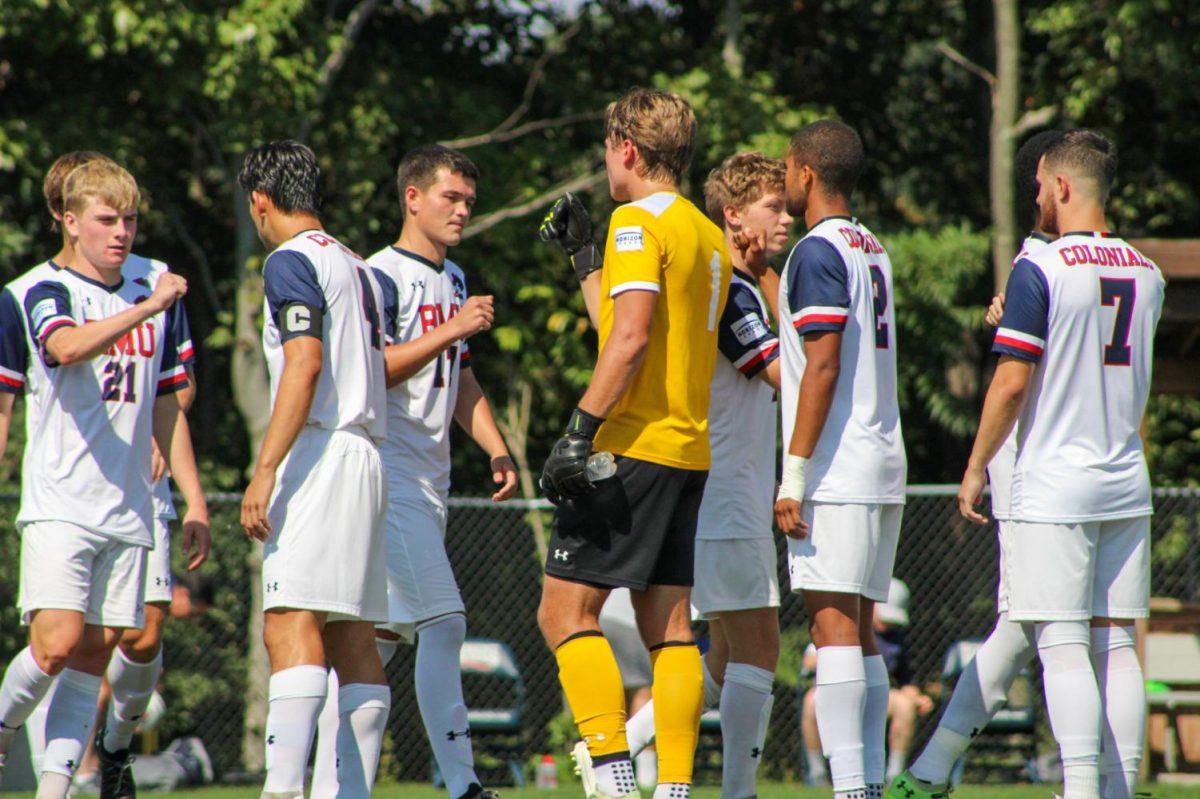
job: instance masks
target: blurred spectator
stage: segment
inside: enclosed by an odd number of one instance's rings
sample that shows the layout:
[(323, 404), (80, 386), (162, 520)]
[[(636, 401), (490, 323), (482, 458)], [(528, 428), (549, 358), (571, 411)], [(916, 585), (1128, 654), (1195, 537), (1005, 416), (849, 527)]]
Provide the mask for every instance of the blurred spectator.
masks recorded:
[[(874, 625), (878, 647), (887, 667), (892, 685), (889, 696), (888, 717), (888, 746), (887, 779), (891, 780), (905, 769), (915, 732), (917, 718), (932, 712), (934, 701), (917, 686), (911, 666), (907, 629), (910, 621), (908, 607), (910, 593), (906, 583), (894, 577), (889, 587), (888, 602), (875, 605)], [(814, 689), (809, 689), (804, 695), (802, 711), (802, 733), (806, 757), (809, 785), (827, 785), (829, 781), (826, 761), (822, 753), (815, 715)], [(813, 674), (816, 664), (816, 649), (810, 644), (804, 655), (802, 674)]]

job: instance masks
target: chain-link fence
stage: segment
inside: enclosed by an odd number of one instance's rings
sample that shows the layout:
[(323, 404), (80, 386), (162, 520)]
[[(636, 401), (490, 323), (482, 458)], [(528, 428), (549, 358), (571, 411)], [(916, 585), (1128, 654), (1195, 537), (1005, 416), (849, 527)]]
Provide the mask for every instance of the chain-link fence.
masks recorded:
[[(464, 680), (469, 706), (495, 711), (473, 731), (477, 757), (492, 781), (501, 781), (515, 765), (526, 767), (537, 754), (562, 751), (565, 727), (559, 719), (563, 706), (553, 658), (535, 625), (541, 574), (540, 550), (549, 518), (545, 503), (514, 502), (496, 506), (487, 500), (452, 499), (446, 544), (468, 608), (469, 635), (503, 642), (512, 653), (520, 681), (484, 657)], [(256, 554), (239, 529), (237, 497), (225, 496), (212, 502), (214, 554), (202, 571), (213, 587), (212, 603), (204, 614), (190, 619), (172, 619), (167, 625), (163, 692), (168, 708), (158, 736), (163, 742), (179, 734), (196, 734), (205, 741), (219, 771), (226, 774), (259, 768), (257, 737), (265, 685), (251, 676), (255, 635), (252, 616)], [(993, 623), (997, 548), (994, 528), (983, 529), (965, 523), (958, 514), (953, 487), (915, 487), (910, 490), (895, 571), (910, 586), (912, 664), (921, 685), (939, 680), (946, 649), (960, 639), (985, 635)], [(1200, 603), (1200, 489), (1160, 489), (1155, 492), (1153, 594)], [(808, 640), (803, 604), (798, 596), (785, 593), (781, 610), (783, 645), (771, 732), (764, 758), (768, 775), (794, 775), (801, 771), (798, 661)], [(397, 779), (422, 780), (431, 777), (431, 757), (413, 691), (414, 650), (403, 646), (388, 669), (393, 687), (393, 709), (382, 773)], [(15, 608), (19, 543), (9, 521), (0, 541), (0, 653), (6, 660), (25, 643)], [(3, 520), (15, 517), (15, 497), (0, 497)], [(930, 733), (937, 711), (922, 720), (917, 745)], [(781, 585), (787, 585), (780, 538)]]

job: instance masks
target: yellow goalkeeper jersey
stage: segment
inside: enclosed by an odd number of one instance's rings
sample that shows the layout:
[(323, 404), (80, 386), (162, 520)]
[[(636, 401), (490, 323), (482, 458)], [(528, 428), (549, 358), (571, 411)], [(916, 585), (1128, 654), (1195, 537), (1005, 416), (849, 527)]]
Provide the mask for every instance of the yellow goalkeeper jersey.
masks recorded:
[(676, 468), (702, 470), (710, 468), (708, 428), (710, 384), (716, 358), (718, 323), (726, 301), (732, 270), (722, 231), (689, 201), (674, 193), (662, 192), (619, 207), (611, 217), (601, 277), (601, 297), (599, 313), (599, 345), (602, 352), (613, 328), (614, 298), (625, 291), (638, 290), (658, 292), (645, 358), (630, 386), (598, 432), (593, 448)]

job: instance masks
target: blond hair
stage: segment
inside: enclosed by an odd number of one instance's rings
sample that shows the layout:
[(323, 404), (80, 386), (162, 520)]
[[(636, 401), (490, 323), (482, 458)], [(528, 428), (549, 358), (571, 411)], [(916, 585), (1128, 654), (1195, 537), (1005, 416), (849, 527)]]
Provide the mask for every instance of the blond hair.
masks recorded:
[(128, 171), (108, 158), (88, 162), (76, 168), (67, 175), (63, 182), (63, 210), (81, 214), (91, 200), (101, 200), (119, 212), (125, 213), (136, 209), (140, 199), (138, 187), (134, 178)]
[(769, 191), (783, 192), (787, 165), (782, 160), (770, 158), (758, 152), (736, 154), (726, 159), (721, 165), (710, 172), (704, 186), (704, 196), (707, 215), (714, 223), (723, 228), (725, 224), (724, 210), (728, 205), (743, 210), (760, 199)]
[(637, 146), (640, 158), (636, 170), (639, 175), (650, 180), (678, 183), (689, 166), (694, 148), (696, 129), (696, 118), (691, 106), (676, 94), (645, 88), (636, 88), (618, 100), (609, 104), (605, 112), (605, 140), (619, 142), (627, 139)]
[(78, 167), (91, 162), (110, 159), (101, 153), (93, 151), (72, 151), (59, 156), (49, 168), (44, 178), (42, 188), (45, 201), (52, 218), (51, 229), (56, 231), (60, 219), (64, 211), (64, 183), (67, 176)]

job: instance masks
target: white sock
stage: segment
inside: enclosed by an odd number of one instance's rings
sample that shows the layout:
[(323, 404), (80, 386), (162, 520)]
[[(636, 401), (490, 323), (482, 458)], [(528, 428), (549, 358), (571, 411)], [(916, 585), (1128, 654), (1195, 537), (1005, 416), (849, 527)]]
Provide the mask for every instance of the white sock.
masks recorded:
[(688, 799), (690, 795), (690, 785), (685, 783), (659, 783), (656, 787), (653, 795), (653, 799)]
[(773, 672), (746, 663), (729, 663), (726, 668), (724, 685), (720, 697), (720, 718), (723, 748), (722, 771), (722, 798), (727, 799), (745, 799), (756, 794), (756, 776), (766, 735), (772, 704)]
[(55, 680), (49, 690), (27, 718), (24, 726), (30, 753), (32, 773), (36, 775), (41, 773), (41, 766), (44, 755), (46, 743), (46, 736), (45, 725), (51, 699), (54, 692)]
[(64, 799), (68, 794), (72, 778), (66, 775), (52, 772), (45, 772), (40, 775), (36, 799)]
[(1143, 752), (1146, 716), (1145, 683), (1136, 652), (1133, 626), (1091, 628), (1091, 657), (1102, 695), (1104, 716), (1101, 753), (1102, 799), (1132, 799)]
[(637, 784), (640, 789), (651, 790), (657, 785), (657, 752), (650, 749), (644, 749), (634, 757)]
[(99, 676), (68, 668), (60, 673), (49, 709), (46, 722), (46, 747), (43, 758), (42, 773), (51, 772), (69, 777), (73, 775), (82, 759), (84, 747), (92, 731), (96, 716), (96, 708), (102, 680)]
[(375, 780), (383, 737), (386, 729), (391, 703), (391, 689), (385, 685), (355, 683), (341, 687), (338, 696), (340, 715), (337, 742), (337, 765), (339, 789), (337, 795), (341, 799), (369, 799)]
[(286, 793), (303, 792), (305, 772), (317, 717), (327, 692), (327, 671), (323, 666), (301, 665), (279, 671), (270, 677), (268, 694), (269, 706), (266, 724), (266, 775), (263, 793)]
[(30, 648), (26, 647), (12, 659), (0, 684), (0, 754), (7, 754), (16, 730), (22, 726), (49, 690), (55, 679), (40, 668)]
[[(337, 742), (339, 726), (339, 682), (335, 671), (329, 668), (327, 691), (317, 722), (316, 749), (310, 791), (310, 799), (335, 799), (338, 794), (338, 769)], [(400, 642), (376, 637), (375, 642), (384, 669), (397, 651)]]
[(1006, 702), (1008, 692), (1014, 680), (1036, 655), (1036, 646), (1033, 639), (1033, 625), (1011, 622), (1005, 613), (1000, 615), (994, 628), (960, 675), (946, 709), (933, 736), (909, 770), (917, 779), (936, 785), (946, 784), (954, 765), (966, 750), (972, 737), (983, 729), (997, 710)]
[(879, 654), (863, 658), (866, 689), (862, 725), (864, 769), (865, 780), (868, 786), (882, 786), (886, 771), (886, 741), (887, 711), (890, 688), (890, 680), (883, 657)]
[(904, 770), (907, 763), (907, 752), (894, 749), (888, 752), (885, 776), (885, 781), (890, 781), (901, 774)]
[(862, 730), (866, 689), (866, 678), (861, 646), (830, 646), (817, 648), (815, 707), (817, 722), (824, 753), (829, 760), (829, 767), (835, 795), (865, 793), (864, 752)]
[(593, 763), (593, 768), (600, 791), (610, 797), (624, 796), (637, 790), (637, 784), (632, 761), (627, 757), (620, 757), (615, 759), (599, 763)]
[[(635, 757), (655, 740), (655, 717), (653, 700), (646, 703), (631, 717), (626, 720), (626, 735), (630, 753)], [(706, 658), (702, 658), (703, 689), (704, 693), (704, 710), (718, 707), (720, 700), (722, 688), (712, 675), (708, 667)]]
[(1064, 779), (1064, 799), (1096, 799), (1099, 794), (1099, 760), (1102, 714), (1101, 699), (1090, 657), (1090, 635), (1087, 622), (1055, 621), (1037, 623), (1036, 635), (1039, 655), (1043, 665), (1045, 697), (1051, 727), (1061, 750)]
[(112, 697), (108, 707), (103, 744), (105, 750), (112, 753), (129, 748), (135, 730), (150, 701), (162, 670), (162, 648), (149, 663), (139, 663), (131, 660), (117, 647), (111, 657), (106, 674), (112, 689)]
[(827, 762), (822, 752), (818, 750), (813, 750), (805, 748), (805, 752), (808, 769), (808, 774), (811, 782), (815, 785), (826, 785), (829, 781)]
[(338, 771), (337, 742), (339, 727), (339, 704), (338, 697), (340, 688), (336, 670), (328, 669), (326, 694), (317, 721), (317, 730), (310, 791), (310, 799), (335, 799), (338, 792)]
[(466, 620), (461, 614), (453, 614), (436, 620), (418, 628), (415, 674), (415, 686), (418, 705), (431, 747), (451, 798), (462, 796), (471, 784), (480, 782), (475, 773), (466, 705), (463, 696), (460, 659), (460, 652), (466, 636)]

